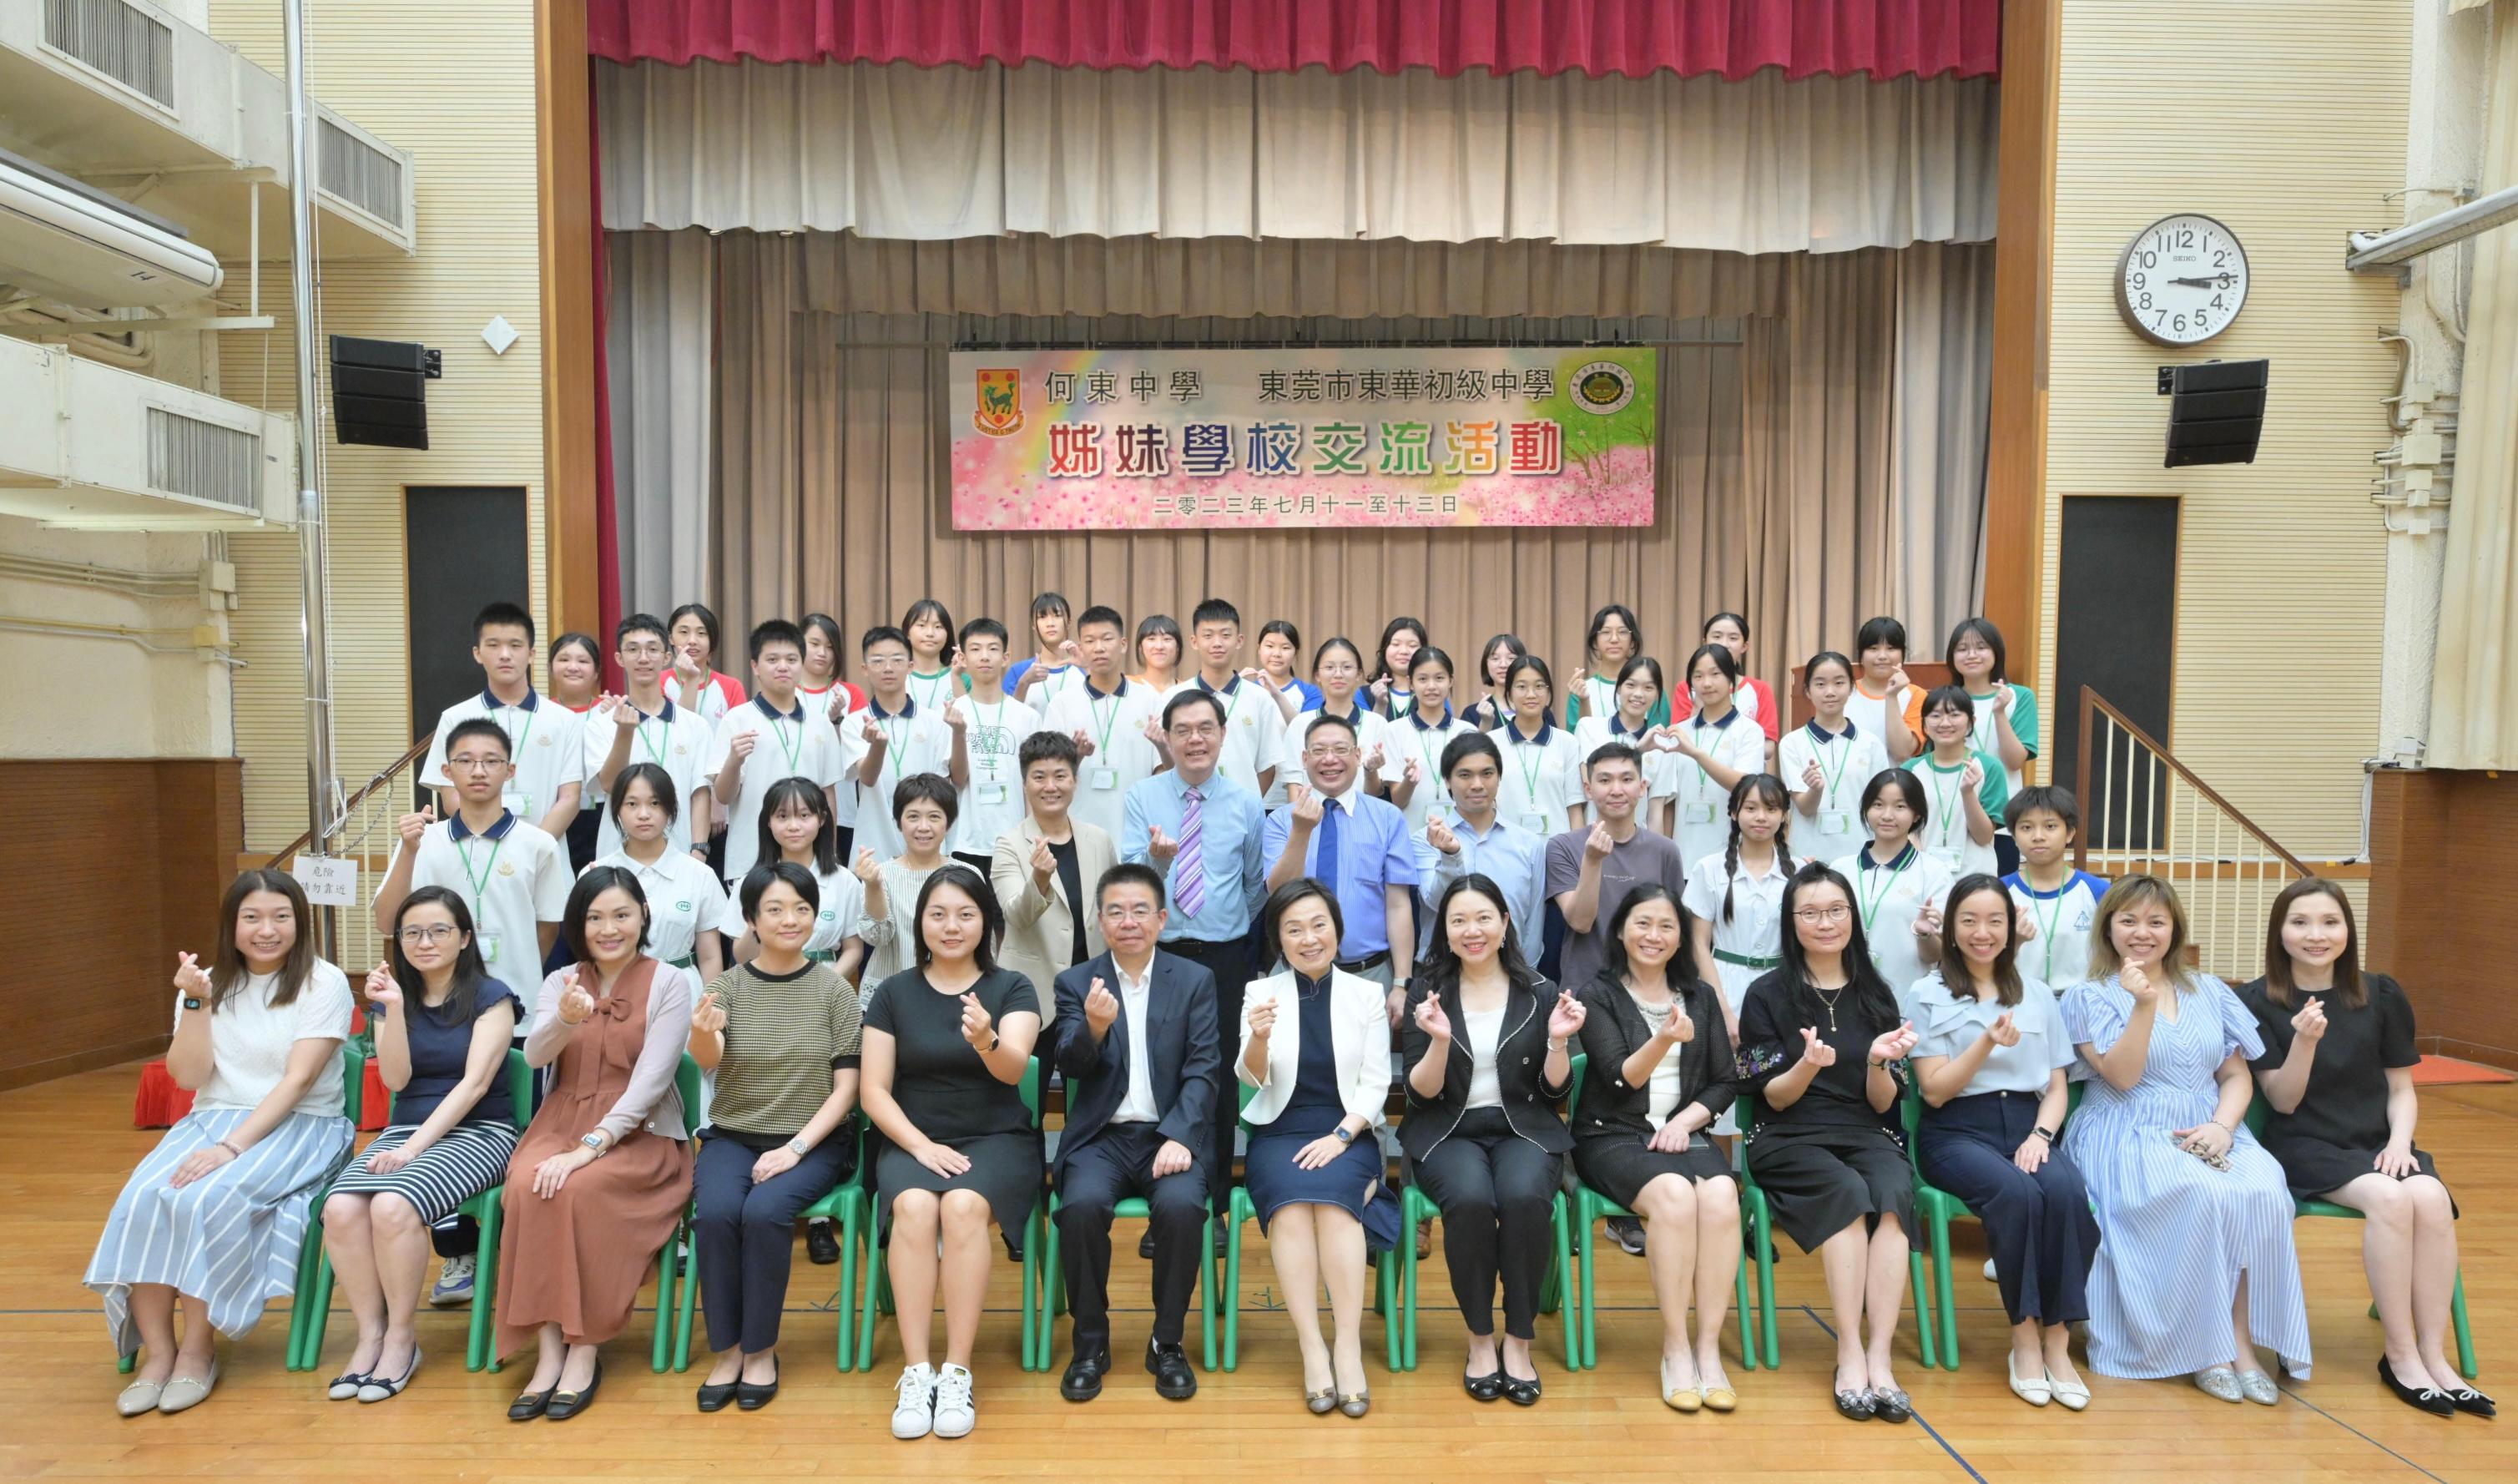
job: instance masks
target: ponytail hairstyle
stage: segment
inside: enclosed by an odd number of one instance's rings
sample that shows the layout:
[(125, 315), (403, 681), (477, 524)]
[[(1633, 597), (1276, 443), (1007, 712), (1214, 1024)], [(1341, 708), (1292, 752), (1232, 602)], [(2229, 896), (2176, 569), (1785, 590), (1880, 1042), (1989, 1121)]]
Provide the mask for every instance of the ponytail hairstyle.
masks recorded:
[(1778, 825), (1774, 841), (1779, 870), (1788, 877), (1796, 870), (1788, 846), (1790, 793), (1782, 779), (1771, 772), (1745, 773), (1734, 785), (1728, 797), (1729, 833), (1723, 859), (1725, 887), (1720, 918), (1725, 924), (1734, 920), (1733, 876), (1737, 869), (1741, 837), (1739, 814), (1745, 803), (1753, 794), (1784, 814), (1784, 821)]

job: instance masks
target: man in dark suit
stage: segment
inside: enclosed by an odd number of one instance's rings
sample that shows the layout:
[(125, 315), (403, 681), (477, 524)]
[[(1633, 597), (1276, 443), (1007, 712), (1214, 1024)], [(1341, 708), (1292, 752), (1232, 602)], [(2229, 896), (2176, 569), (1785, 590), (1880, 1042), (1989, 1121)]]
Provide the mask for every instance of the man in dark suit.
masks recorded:
[(1114, 1206), (1129, 1196), (1146, 1198), (1150, 1211), (1154, 1322), (1145, 1365), (1166, 1399), (1194, 1396), (1197, 1383), (1183, 1343), (1186, 1310), (1197, 1283), (1210, 1176), (1197, 1158), (1224, 1089), (1215, 980), (1200, 964), (1156, 948), (1166, 918), (1163, 878), (1149, 865), (1122, 863), (1105, 872), (1096, 888), (1096, 909), (1109, 951), (1061, 973), (1056, 980), (1055, 1059), (1066, 1084), (1065, 1123), (1051, 1169), (1060, 1195), (1059, 1220), (1063, 1277), (1072, 1310), (1073, 1355), (1062, 1380), (1062, 1395), (1078, 1403), (1096, 1397), (1110, 1367), (1107, 1292)]

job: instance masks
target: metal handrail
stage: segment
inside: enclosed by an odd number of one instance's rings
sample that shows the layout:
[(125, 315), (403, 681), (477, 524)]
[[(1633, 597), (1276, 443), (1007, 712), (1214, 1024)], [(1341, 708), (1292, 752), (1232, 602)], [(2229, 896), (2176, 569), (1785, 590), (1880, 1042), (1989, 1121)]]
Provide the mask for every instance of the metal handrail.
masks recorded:
[[(2079, 690), (2078, 745), (2075, 772), (2075, 797), (2086, 810), (2091, 798), (2091, 770), (2093, 748), (2093, 724), (2096, 714), (2102, 711), (2174, 773), (2301, 876), (2318, 874), (2176, 758), (2173, 753), (2122, 711), (2085, 684)], [(2074, 869), (2086, 870), (2093, 829), (2086, 827), (2075, 833)]]
[[(433, 734), (419, 739), (405, 753), (345, 800), (336, 813), (333, 825), (335, 831), (344, 828), (358, 807), (376, 791), (384, 787), (427, 753), (433, 741)], [(266, 863), (270, 868), (282, 868), (287, 860), (313, 844), (314, 831), (311, 827), (269, 857)]]

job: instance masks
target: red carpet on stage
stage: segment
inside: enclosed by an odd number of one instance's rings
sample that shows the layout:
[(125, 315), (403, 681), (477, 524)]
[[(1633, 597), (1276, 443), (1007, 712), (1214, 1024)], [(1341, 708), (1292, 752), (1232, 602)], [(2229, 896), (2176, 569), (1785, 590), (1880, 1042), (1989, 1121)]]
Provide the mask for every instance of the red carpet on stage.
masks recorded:
[(2412, 1070), (2412, 1080), (2416, 1086), (2433, 1086), (2466, 1084), (2507, 1083), (2518, 1079), (2512, 1072), (2464, 1061), (2434, 1055), (2425, 1055)]

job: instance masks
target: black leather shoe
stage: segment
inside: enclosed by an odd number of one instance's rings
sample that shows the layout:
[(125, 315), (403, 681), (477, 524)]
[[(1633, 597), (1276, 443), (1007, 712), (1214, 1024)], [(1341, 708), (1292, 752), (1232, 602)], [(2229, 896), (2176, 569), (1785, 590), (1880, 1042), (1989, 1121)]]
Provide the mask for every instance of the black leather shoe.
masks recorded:
[(1463, 1375), (1463, 1385), (1467, 1395), (1480, 1402), (1490, 1402), (1499, 1399), (1504, 1395), (1505, 1381), (1502, 1372), (1498, 1370), (1485, 1375)]
[(697, 1410), (703, 1413), (714, 1413), (721, 1411), (734, 1400), (740, 1384), (739, 1380), (717, 1384), (704, 1383), (697, 1388)]
[(807, 1223), (806, 1236), (806, 1248), (809, 1261), (816, 1265), (832, 1265), (840, 1262), (841, 1254), (834, 1222), (825, 1220), (815, 1220)]
[(554, 1391), (546, 1390), (539, 1392), (526, 1392), (519, 1395), (508, 1409), (507, 1417), (510, 1421), (519, 1422), (529, 1421), (544, 1416)]
[(1111, 1357), (1106, 1347), (1090, 1353), (1076, 1352), (1061, 1379), (1061, 1394), (1071, 1402), (1087, 1402), (1098, 1396), (1102, 1389), (1103, 1377), (1111, 1367)]
[(2496, 1417), (2496, 1408), (2492, 1398), (2466, 1383), (2460, 1381), (2450, 1394), (2455, 1410), (2486, 1418)]
[(1227, 1257), (1230, 1227), (1226, 1221), (1220, 1218), (1212, 1223), (1212, 1253), (1218, 1260)]
[(554, 1390), (549, 1396), (544, 1415), (550, 1420), (563, 1421), (583, 1413), (588, 1408), (599, 1388), (602, 1375), (602, 1364), (598, 1357), (590, 1379), (583, 1390), (575, 1392)]
[(758, 1411), (766, 1406), (777, 1395), (779, 1388), (778, 1363), (773, 1357), (773, 1375), (770, 1382), (762, 1384), (739, 1382), (735, 1389), (735, 1398), (739, 1409), (748, 1412)]
[(2434, 1388), (2417, 1388), (2402, 1382), (2396, 1375), (2388, 1360), (2382, 1356), (2377, 1364), (2377, 1372), (2382, 1381), (2398, 1400), (2433, 1416), (2446, 1417), (2453, 1415), (2457, 1407), (2451, 1393)]
[(1506, 1375), (1503, 1380), (1503, 1394), (1513, 1404), (1524, 1407), (1536, 1406), (1541, 1395), (1542, 1383), (1537, 1375), (1524, 1380)]
[(1153, 1257), (1155, 1250), (1155, 1237), (1150, 1228), (1141, 1236), (1137, 1250), (1141, 1259), (1150, 1260)]
[(1197, 1389), (1197, 1379), (1182, 1344), (1150, 1343), (1145, 1362), (1146, 1370), (1155, 1377), (1157, 1393), (1168, 1400), (1185, 1400), (1194, 1396)]

